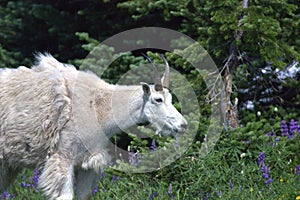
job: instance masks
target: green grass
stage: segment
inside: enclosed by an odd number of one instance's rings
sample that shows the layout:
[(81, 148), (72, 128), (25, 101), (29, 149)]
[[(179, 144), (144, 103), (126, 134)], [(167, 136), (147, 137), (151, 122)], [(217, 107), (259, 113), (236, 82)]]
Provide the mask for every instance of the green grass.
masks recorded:
[[(92, 200), (114, 200), (118, 199), (122, 200), (133, 199), (176, 199), (180, 200), (201, 199), (289, 199), (296, 199), (300, 194), (300, 174), (296, 175), (295, 167), (300, 164), (300, 147), (299, 143), (300, 139), (300, 135), (296, 134), (292, 139), (280, 136), (280, 128), (276, 124), (273, 133), (277, 135), (271, 137), (261, 133), (256, 134), (248, 130), (250, 125), (253, 130), (254, 124), (250, 124), (242, 128), (239, 128), (229, 133), (223, 133), (220, 139), (212, 151), (203, 158), (199, 158), (201, 143), (196, 142), (187, 150), (183, 156), (170, 165), (154, 172), (141, 174), (132, 174), (120, 172), (110, 169), (105, 170), (105, 176), (101, 178), (98, 184), (98, 192), (93, 196)], [(23, 188), (18, 185), (22, 180), (21, 175), (9, 192), (16, 194), (16, 199), (29, 200), (42, 199), (42, 195), (31, 188)], [(266, 156), (264, 164), (271, 168), (269, 176), (274, 180), (268, 185), (266, 185), (266, 179), (262, 177), (261, 166), (258, 166), (257, 157), (260, 152), (264, 152)], [(32, 172), (27, 171), (22, 175), (32, 176)], [(112, 179), (118, 175), (117, 181)], [(170, 192), (170, 184), (173, 188)]]

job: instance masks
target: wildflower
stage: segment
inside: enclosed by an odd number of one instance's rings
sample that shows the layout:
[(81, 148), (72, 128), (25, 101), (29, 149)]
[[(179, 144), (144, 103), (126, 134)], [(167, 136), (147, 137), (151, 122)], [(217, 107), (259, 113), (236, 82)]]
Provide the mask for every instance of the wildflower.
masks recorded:
[(298, 123), (299, 122), (294, 121), (294, 119), (291, 119), (289, 125), (290, 133), (300, 133), (300, 127)]
[(261, 112), (259, 110), (257, 113), (257, 116), (261, 116)]
[(243, 153), (239, 156), (242, 158), (243, 158), (247, 155), (244, 153)]
[(173, 193), (172, 188), (172, 184), (170, 184), (168, 188), (168, 194), (171, 195)]
[(32, 187), (37, 190), (35, 191), (38, 192), (38, 183), (41, 172), (37, 169), (34, 169), (33, 174), (34, 172), (34, 176), (32, 178)]
[(106, 173), (101, 169), (99, 171), (99, 179), (102, 179), (106, 177)]
[(119, 176), (113, 175), (112, 180), (113, 182), (119, 180)]
[(232, 190), (233, 186), (232, 179), (231, 181), (230, 179), (229, 186)]
[(22, 182), (18, 184), (20, 186), (24, 188), (34, 189), (36, 193), (37, 191), (38, 193), (38, 183), (41, 172), (37, 169), (34, 169), (33, 173), (33, 177), (29, 177), (26, 181), (26, 176), (22, 176)]
[(266, 156), (264, 152), (260, 152), (262, 153), (259, 153), (258, 157), (258, 161), (256, 162), (258, 162), (258, 166), (260, 166), (262, 162), (263, 163), (265, 160)]
[(138, 166), (138, 165), (140, 161), (139, 158), (140, 160), (141, 154), (138, 152), (134, 153), (132, 149), (131, 149), (128, 154), (128, 158), (129, 162), (132, 166)]
[(268, 179), (269, 178), (269, 174), (267, 173), (263, 173), (262, 176), (263, 178)]
[(30, 184), (25, 182), (26, 181), (22, 181), (22, 182), (18, 184), (20, 186), (24, 188), (30, 187), (31, 185)]
[(280, 125), (281, 129), (281, 134), (284, 138), (284, 136), (288, 136), (289, 134), (288, 125), (287, 125), (285, 120), (282, 120), (281, 123), (281, 127)]
[(14, 194), (10, 194), (10, 193), (6, 191), (1, 195), (0, 193), (0, 199), (5, 199), (3, 200), (15, 198), (17, 196)]
[(96, 186), (93, 190), (93, 195), (94, 195), (98, 192), (98, 188)]
[(278, 108), (276, 106), (274, 109), (274, 112), (278, 112)]
[(283, 178), (280, 178), (279, 180), (281, 183), (284, 182)]
[(268, 178), (270, 179), (266, 180), (265, 184), (266, 182), (266, 186), (268, 186), (272, 181), (273, 183), (273, 179), (272, 178)]
[(3, 199), (9, 199), (10, 197), (10, 196), (9, 192), (5, 191), (3, 194)]
[(300, 174), (300, 165), (297, 165), (295, 169), (295, 174), (298, 175)]
[(150, 196), (150, 200), (153, 200), (155, 196), (156, 197), (159, 195), (155, 192), (153, 192)]
[(261, 167), (262, 176), (263, 178), (268, 179), (269, 177), (270, 169), (271, 168), (267, 166), (263, 163)]
[(151, 151), (155, 151), (157, 147), (156, 144), (155, 140), (153, 139), (150, 147)]
[(297, 195), (296, 200), (300, 200), (300, 196), (298, 196)]
[(277, 135), (272, 132), (268, 132), (266, 133), (265, 134), (270, 137), (275, 137)]
[(265, 179), (268, 179), (265, 182), (266, 186), (268, 186), (272, 181), (273, 183), (273, 179), (271, 178), (270, 177), (270, 166), (269, 168), (266, 164), (265, 166), (265, 159), (266, 157), (264, 152), (261, 152), (258, 156), (258, 166), (259, 166), (262, 173), (262, 177)]

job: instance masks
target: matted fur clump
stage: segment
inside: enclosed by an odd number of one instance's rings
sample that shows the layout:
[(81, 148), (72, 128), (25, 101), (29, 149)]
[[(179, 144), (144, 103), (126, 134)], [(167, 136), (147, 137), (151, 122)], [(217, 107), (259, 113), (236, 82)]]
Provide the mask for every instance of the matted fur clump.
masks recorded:
[[(17, 175), (24, 167), (31, 168), (38, 167), (42, 169), (42, 174), (39, 181), (39, 186), (51, 200), (60, 197), (63, 199), (72, 199), (72, 197), (63, 197), (64, 194), (68, 195), (73, 193), (73, 187), (72, 183), (74, 173), (72, 168), (75, 161), (86, 166), (86, 169), (90, 168), (87, 161), (91, 155), (82, 145), (80, 140), (77, 136), (71, 114), (72, 104), (72, 98), (71, 89), (75, 82), (82, 82), (95, 88), (98, 83), (98, 87), (105, 86), (109, 88), (112, 87), (90, 73), (79, 72), (73, 66), (60, 63), (50, 55), (39, 54), (37, 57), (37, 64), (30, 69), (22, 66), (16, 69), (0, 69), (0, 83), (1, 87), (0, 100), (0, 191), (4, 191), (13, 182)], [(84, 73), (85, 80), (77, 80), (78, 73)], [(77, 194), (86, 197), (88, 192), (83, 190)], [(76, 155), (77, 161), (73, 156)]]

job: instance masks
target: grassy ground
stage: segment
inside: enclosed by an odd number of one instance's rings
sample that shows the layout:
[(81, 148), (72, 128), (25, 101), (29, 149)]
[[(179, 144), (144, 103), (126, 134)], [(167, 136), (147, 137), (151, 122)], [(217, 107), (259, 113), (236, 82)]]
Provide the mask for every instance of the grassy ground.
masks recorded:
[[(273, 126), (272, 130), (259, 132), (262, 127), (270, 129), (265, 123), (262, 124), (261, 123), (251, 123), (244, 127), (229, 133), (224, 132), (215, 147), (213, 151), (203, 158), (199, 158), (199, 154), (201, 143), (196, 141), (183, 156), (171, 165), (154, 172), (142, 174), (133, 174), (123, 173), (109, 169), (99, 175), (100, 180), (97, 187), (94, 190), (93, 200), (126, 199), (188, 199), (283, 199), (300, 199), (300, 152), (299, 148), (300, 132), (294, 131), (293, 136), (283, 134), (280, 122)], [(29, 171), (25, 171), (19, 178), (9, 192), (15, 195), (15, 199), (27, 200), (42, 199), (41, 194), (34, 188), (35, 181), (33, 172)]]

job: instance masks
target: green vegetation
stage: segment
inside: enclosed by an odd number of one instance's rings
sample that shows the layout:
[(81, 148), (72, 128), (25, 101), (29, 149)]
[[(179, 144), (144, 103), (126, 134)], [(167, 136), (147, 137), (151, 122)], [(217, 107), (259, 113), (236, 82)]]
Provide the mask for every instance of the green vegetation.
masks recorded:
[[(206, 139), (211, 106), (205, 102), (209, 88), (205, 83), (201, 74), (182, 58), (170, 52), (158, 51), (165, 54), (171, 66), (185, 76), (193, 88), (198, 99), (201, 114), (199, 127), (195, 137), (188, 149), (172, 164), (153, 172), (140, 174), (124, 173), (112, 168), (107, 168), (99, 174), (100, 181), (94, 191), (93, 199), (249, 199), (300, 199), (300, 128), (298, 124), (300, 120), (300, 65), (300, 2), (295, 0), (245, 1), (221, 0), (214, 1), (210, 0), (163, 0), (157, 1), (135, 0), (120, 1), (116, 0), (58, 1), (42, 0), (28, 1), (23, 0), (11, 1), (0, 1), (0, 68), (32, 65), (34, 59), (33, 52), (46, 50), (61, 61), (71, 63), (84, 70), (88, 68), (98, 73), (91, 60), (81, 65), (86, 56), (104, 40), (122, 31), (138, 27), (153, 26), (169, 28), (186, 34), (201, 44), (212, 57), (224, 79), (227, 91), (228, 102), (238, 99), (239, 126), (231, 127), (225, 123), (219, 140), (210, 153), (203, 157), (201, 153), (202, 142)], [(118, 82), (120, 76), (130, 69), (135, 69), (148, 62), (141, 56), (141, 52), (147, 53), (156, 63), (162, 63), (155, 50), (141, 50), (115, 55), (113, 49), (102, 47), (96, 50), (104, 56), (97, 64), (106, 66), (110, 57), (118, 57), (107, 69), (101, 78), (112, 83)], [(140, 131), (148, 135), (149, 139), (140, 139), (131, 134), (120, 134), (112, 140), (124, 149), (132, 153), (156, 151), (175, 139), (156, 137), (150, 130), (141, 128)], [(36, 186), (39, 172), (27, 170), (21, 175), (9, 192), (1, 195), (0, 199), (12, 198), (17, 199), (43, 199)], [(180, 104), (174, 104), (180, 109)], [(129, 167), (124, 164), (120, 167)]]

